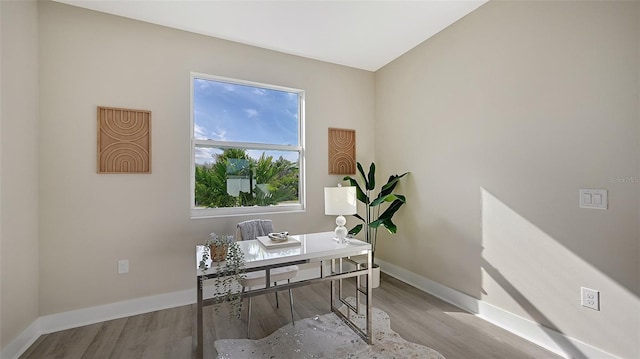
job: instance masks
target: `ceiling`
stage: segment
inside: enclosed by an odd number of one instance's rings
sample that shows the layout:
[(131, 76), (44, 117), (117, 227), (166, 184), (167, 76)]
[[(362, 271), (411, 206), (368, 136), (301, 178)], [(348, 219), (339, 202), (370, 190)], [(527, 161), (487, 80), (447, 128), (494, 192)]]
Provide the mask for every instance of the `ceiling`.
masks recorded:
[(259, 1), (121, 0), (54, 0), (59, 2), (192, 32), (309, 58), (371, 71), (377, 70), (485, 3), (489, 0), (479, 0), (365, 1), (315, 1), (297, 0), (281, 1), (263, 0)]

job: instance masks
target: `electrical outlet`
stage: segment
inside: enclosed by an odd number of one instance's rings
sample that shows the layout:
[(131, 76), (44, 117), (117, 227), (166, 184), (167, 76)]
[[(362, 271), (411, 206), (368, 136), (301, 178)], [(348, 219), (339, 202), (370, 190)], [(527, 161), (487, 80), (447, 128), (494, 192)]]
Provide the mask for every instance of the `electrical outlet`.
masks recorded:
[(129, 261), (127, 260), (119, 260), (118, 263), (118, 274), (124, 274), (129, 272)]
[(592, 289), (581, 287), (581, 302), (582, 306), (593, 309), (599, 311), (599, 291)]

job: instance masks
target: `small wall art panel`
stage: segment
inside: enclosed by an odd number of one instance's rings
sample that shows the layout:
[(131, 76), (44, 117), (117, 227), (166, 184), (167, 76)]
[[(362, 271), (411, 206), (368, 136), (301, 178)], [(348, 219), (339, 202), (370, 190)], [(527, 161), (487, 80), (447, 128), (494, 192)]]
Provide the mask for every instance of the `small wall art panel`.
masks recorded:
[(356, 146), (356, 135), (355, 130), (333, 128), (329, 128), (328, 136), (329, 146), (329, 174), (338, 174), (342, 175), (347, 174), (355, 174), (356, 172), (355, 150)]
[(151, 173), (151, 111), (103, 107), (98, 107), (97, 126), (98, 130), (97, 137), (97, 173)]

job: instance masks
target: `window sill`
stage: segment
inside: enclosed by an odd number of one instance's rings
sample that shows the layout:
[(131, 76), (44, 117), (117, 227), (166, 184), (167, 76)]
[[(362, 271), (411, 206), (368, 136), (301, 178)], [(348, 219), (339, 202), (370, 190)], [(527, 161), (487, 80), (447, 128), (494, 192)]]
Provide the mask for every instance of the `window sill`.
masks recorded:
[(305, 208), (301, 205), (290, 205), (290, 206), (250, 207), (222, 208), (205, 208), (191, 209), (191, 219), (206, 219), (224, 217), (231, 217), (253, 215), (266, 215), (271, 214), (294, 213), (306, 212)]

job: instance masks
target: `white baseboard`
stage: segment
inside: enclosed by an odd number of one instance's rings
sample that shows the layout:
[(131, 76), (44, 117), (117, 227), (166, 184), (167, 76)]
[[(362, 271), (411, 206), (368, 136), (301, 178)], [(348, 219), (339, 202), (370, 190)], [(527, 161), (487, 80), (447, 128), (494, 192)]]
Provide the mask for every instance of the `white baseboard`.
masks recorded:
[(376, 263), (380, 265), (381, 271), (415, 287), (477, 316), (565, 358), (583, 358), (618, 359), (618, 357), (556, 331), (487, 303), (438, 283), (380, 259), (376, 259)]
[(30, 325), (0, 353), (0, 359), (17, 359), (37, 340), (40, 335), (121, 318), (195, 303), (196, 299), (195, 290), (184, 290), (176, 292), (139, 298), (87, 308), (43, 316), (39, 317)]
[[(616, 357), (599, 349), (494, 306), (384, 261), (376, 259), (383, 272), (471, 313), (566, 358), (583, 358), (618, 359)], [(77, 310), (39, 317), (30, 325), (0, 353), (0, 359), (18, 359), (37, 339), (40, 335), (53, 332), (135, 315), (196, 303), (196, 290), (190, 289), (175, 292), (129, 300)], [(301, 269), (300, 276), (305, 277), (313, 275), (318, 268)], [(205, 288), (205, 297), (212, 292), (211, 288)], [(562, 342), (570, 345), (563, 346)]]
[[(41, 335), (49, 333), (131, 316), (186, 305), (194, 304), (196, 300), (196, 293), (194, 289), (180, 291), (128, 300), (92, 307), (49, 315), (39, 317), (32, 323), (15, 339), (0, 352), (0, 359), (18, 359)], [(301, 267), (298, 277), (305, 278), (310, 278), (318, 273), (318, 266), (309, 265)], [(213, 285), (206, 285), (203, 292), (204, 298), (211, 297), (214, 291)]]
[(40, 323), (40, 334), (44, 334), (97, 323), (115, 319), (171, 308), (195, 303), (196, 299), (196, 295), (195, 290), (185, 290), (181, 291), (139, 298), (71, 311), (59, 313), (43, 316), (38, 319)]
[(0, 359), (17, 359), (37, 340), (40, 335), (39, 327), (39, 318), (33, 322), (21, 333), (0, 352)]

